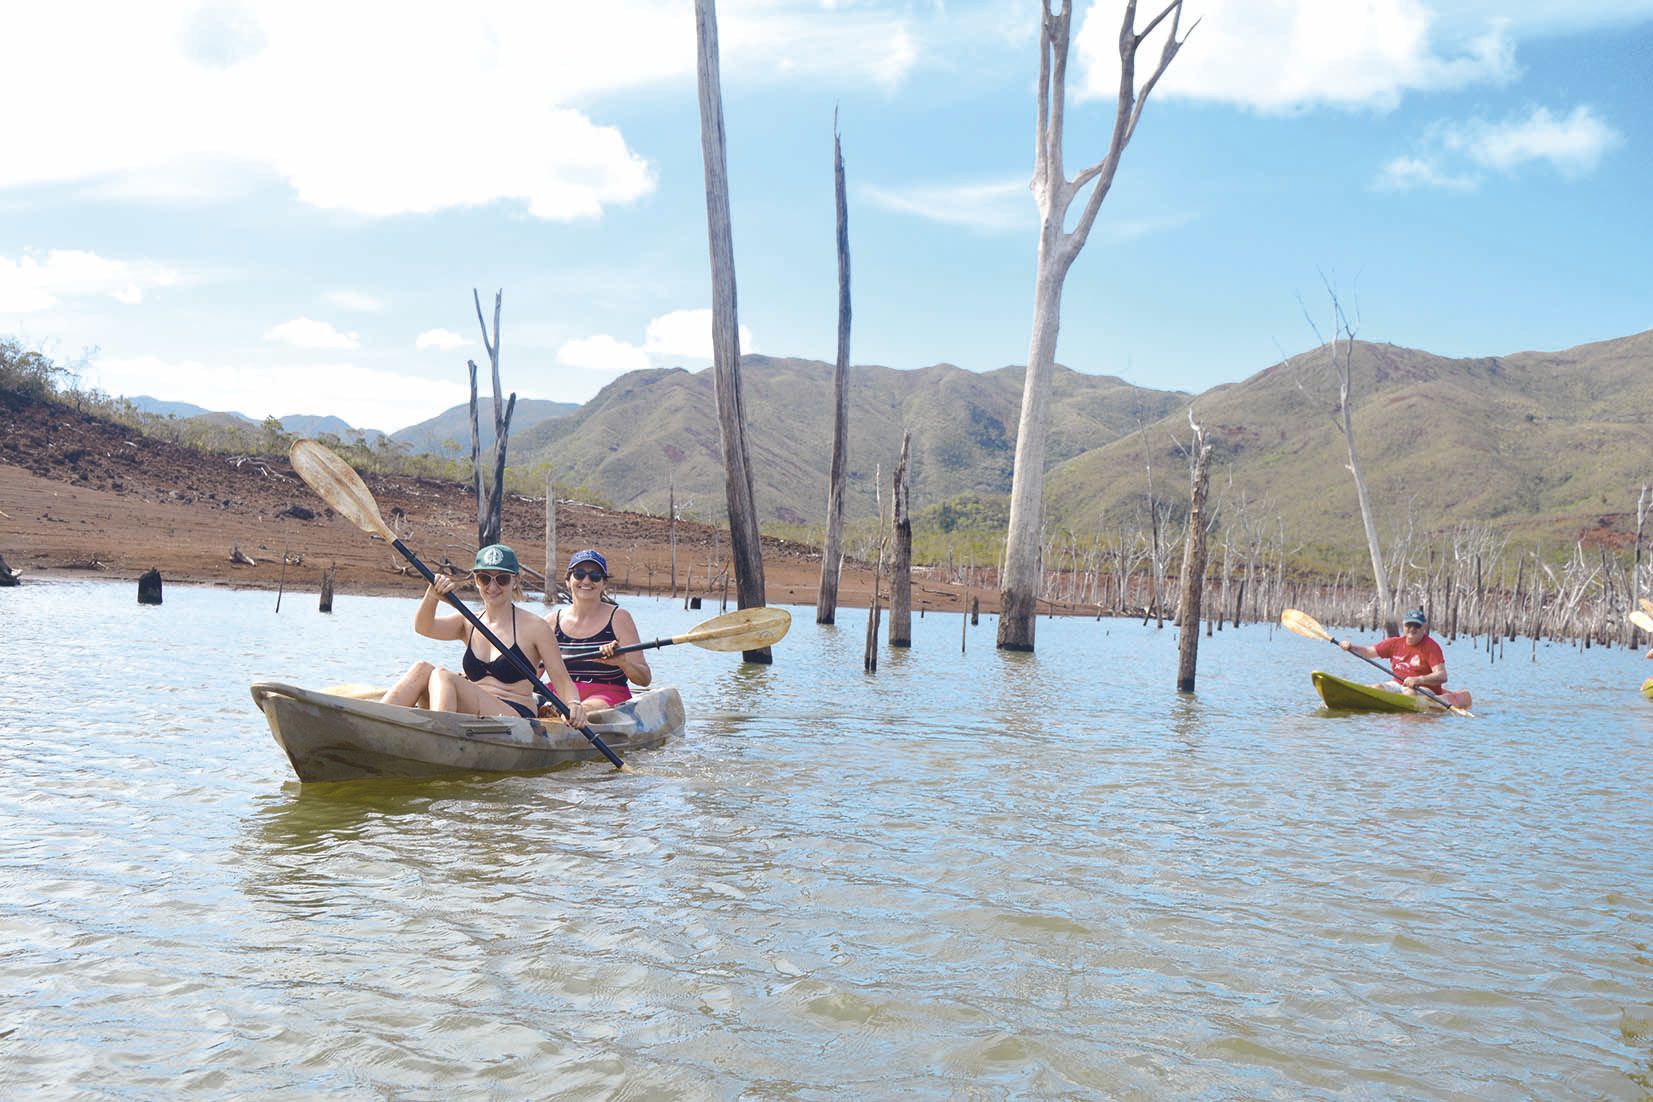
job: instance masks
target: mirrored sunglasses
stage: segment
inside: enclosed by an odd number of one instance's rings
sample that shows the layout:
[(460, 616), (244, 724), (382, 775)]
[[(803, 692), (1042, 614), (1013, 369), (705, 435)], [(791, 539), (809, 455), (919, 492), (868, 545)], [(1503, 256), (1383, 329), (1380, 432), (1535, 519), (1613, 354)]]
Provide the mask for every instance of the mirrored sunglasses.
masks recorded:
[(473, 572), (472, 576), (479, 588), (490, 585), (509, 586), (514, 579), (514, 575), (506, 573)]
[(576, 568), (570, 571), (570, 576), (577, 580), (586, 580), (594, 582), (600, 582), (605, 579), (605, 575), (601, 571)]

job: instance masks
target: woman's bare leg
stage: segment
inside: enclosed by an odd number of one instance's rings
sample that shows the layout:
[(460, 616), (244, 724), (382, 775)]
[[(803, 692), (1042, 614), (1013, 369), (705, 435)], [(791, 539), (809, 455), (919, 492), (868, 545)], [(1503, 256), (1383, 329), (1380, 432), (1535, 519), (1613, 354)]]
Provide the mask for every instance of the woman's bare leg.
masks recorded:
[(407, 707), (417, 707), (426, 696), (431, 673), (433, 668), (429, 662), (418, 661), (379, 699), (381, 703)]
[(516, 716), (520, 714), (491, 693), (457, 674), (445, 669), (434, 669), (429, 680), (431, 710), (483, 716)]

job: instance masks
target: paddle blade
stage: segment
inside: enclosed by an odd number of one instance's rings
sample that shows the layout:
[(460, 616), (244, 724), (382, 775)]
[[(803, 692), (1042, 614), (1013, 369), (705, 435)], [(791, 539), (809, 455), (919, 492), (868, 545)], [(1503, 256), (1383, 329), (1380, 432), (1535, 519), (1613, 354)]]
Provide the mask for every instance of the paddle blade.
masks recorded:
[(301, 439), (294, 442), (290, 451), (290, 461), (294, 470), (329, 506), (365, 531), (379, 535), (388, 542), (394, 542), (396, 537), (382, 519), (376, 501), (357, 473), (331, 450), (313, 440)]
[(1639, 599), (1639, 603), (1643, 611), (1653, 616), (1653, 600), (1644, 597)]
[(1643, 610), (1637, 609), (1629, 612), (1628, 617), (1629, 621), (1635, 626), (1648, 634), (1653, 635), (1653, 617)]
[(1332, 636), (1314, 619), (1301, 611), (1289, 608), (1282, 611), (1281, 622), (1285, 628), (1299, 635), (1324, 641), (1332, 641)]
[(709, 650), (724, 652), (749, 650), (769, 646), (783, 638), (789, 631), (792, 616), (785, 609), (768, 607), (756, 607), (735, 611), (716, 618), (687, 633), (673, 637), (674, 644), (688, 642)]

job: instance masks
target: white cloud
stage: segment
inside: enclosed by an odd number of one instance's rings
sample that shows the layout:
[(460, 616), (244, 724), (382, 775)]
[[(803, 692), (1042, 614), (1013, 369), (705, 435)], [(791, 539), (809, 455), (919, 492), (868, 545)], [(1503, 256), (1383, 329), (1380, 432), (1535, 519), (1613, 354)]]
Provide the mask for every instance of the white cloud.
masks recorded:
[(85, 371), (85, 384), (115, 395), (135, 396), (145, 394), (164, 400), (186, 401), (214, 410), (239, 412), (255, 419), (295, 414), (336, 415), (358, 429), (374, 428), (389, 432), (422, 421), (469, 399), (463, 384), (435, 381), (343, 363), (308, 363), (228, 370), (222, 365), (190, 360), (173, 361), (150, 355), (130, 357), (98, 356)]
[(1379, 190), (1402, 191), (1423, 188), (1464, 191), (1473, 190), (1480, 182), (1474, 174), (1448, 172), (1429, 159), (1400, 155), (1383, 166), (1375, 185)]
[[(1179, 35), (1200, 20), (1154, 94), (1226, 102), (1270, 113), (1320, 106), (1391, 109), (1407, 91), (1452, 89), (1483, 82), (1504, 83), (1515, 75), (1513, 46), (1503, 23), (1489, 23), (1447, 44), (1433, 8), (1422, 0), (1202, 0), (1185, 8)], [(1093, 5), (1075, 36), (1076, 96), (1111, 100), (1117, 93), (1119, 75), (1118, 46), (1120, 10), (1114, 5)], [(1169, 25), (1168, 21), (1146, 42), (1138, 56), (1138, 83), (1151, 73)], [(1158, 10), (1158, 5), (1138, 11), (1139, 28)]]
[(1511, 174), (1533, 161), (1546, 163), (1566, 176), (1577, 177), (1595, 169), (1604, 155), (1623, 141), (1621, 134), (1584, 105), (1562, 117), (1536, 106), (1527, 115), (1498, 122), (1478, 120), (1434, 124), (1423, 135), (1418, 153), (1394, 157), (1383, 167), (1375, 184), (1379, 189), (1400, 191), (1421, 188), (1467, 191), (1480, 186), (1484, 169)]
[(968, 184), (919, 186), (899, 188), (866, 185), (857, 190), (876, 207), (934, 221), (988, 231), (1022, 230), (1037, 225), (1037, 211), (1030, 193), (1028, 179)]
[[(546, 220), (588, 219), (653, 192), (655, 171), (616, 128), (602, 124), (589, 105), (602, 95), (671, 81), (692, 98), (695, 60), (692, 7), (677, 0), (620, 0), (603, 4), (547, 4), (537, 0), (501, 0), (476, 11), (445, 5), (342, 5), (314, 0), (252, 4), (165, 0), (126, 5), (66, 0), (52, 4), (9, 4), (0, 9), (0, 40), (30, 45), (7, 55), (8, 84), (53, 90), (5, 117), (8, 145), (29, 155), (0, 158), (0, 187), (78, 183), (88, 195), (193, 199), (244, 192), (252, 181), (272, 174), (315, 207), (378, 217), (511, 202)], [(908, 17), (876, 8), (835, 10), (781, 0), (730, 0), (719, 14), (725, 81), (826, 80), (895, 86), (917, 60)], [(485, 150), (486, 170), (455, 149)], [(73, 56), (75, 79), (63, 80), (64, 57)]]
[(1509, 171), (1531, 161), (1545, 161), (1566, 175), (1578, 175), (1594, 169), (1604, 154), (1622, 141), (1621, 135), (1586, 106), (1579, 106), (1564, 118), (1555, 117), (1546, 108), (1536, 107), (1525, 117), (1494, 124), (1474, 122), (1443, 138), (1447, 148), (1463, 152), (1477, 163), (1498, 170)]
[(325, 298), (328, 303), (338, 308), (355, 312), (375, 313), (383, 311), (389, 305), (384, 298), (363, 292), (345, 289), (339, 289), (327, 293)]
[(595, 337), (578, 337), (565, 343), (557, 351), (557, 362), (568, 367), (576, 367), (583, 371), (598, 371), (612, 375), (622, 375), (629, 371), (640, 371), (654, 366), (649, 360), (649, 354), (634, 345), (599, 332)]
[[(651, 320), (646, 328), (645, 345), (648, 354), (656, 363), (675, 365), (680, 361), (687, 360), (709, 365), (713, 358), (712, 327), (712, 313), (710, 309), (672, 311)], [(742, 355), (758, 351), (751, 331), (742, 324), (737, 330)]]
[(266, 340), (280, 341), (300, 348), (322, 350), (352, 350), (358, 348), (360, 343), (358, 334), (341, 332), (328, 323), (301, 317), (274, 326), (265, 335)]
[(149, 290), (179, 284), (182, 277), (175, 269), (153, 261), (120, 261), (82, 250), (50, 250), (43, 254), (28, 252), (14, 260), (0, 255), (0, 310), (25, 314), (48, 309), (65, 300), (106, 297), (128, 305), (140, 303)]
[(465, 337), (444, 328), (436, 328), (421, 332), (415, 339), (416, 350), (436, 350), (449, 351), (464, 347), (469, 343)]

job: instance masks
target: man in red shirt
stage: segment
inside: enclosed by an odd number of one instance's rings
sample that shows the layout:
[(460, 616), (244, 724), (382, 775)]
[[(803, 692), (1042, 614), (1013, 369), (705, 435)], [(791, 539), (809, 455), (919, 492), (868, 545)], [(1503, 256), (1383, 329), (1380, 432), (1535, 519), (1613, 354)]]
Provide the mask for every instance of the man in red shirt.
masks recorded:
[(1446, 689), (1447, 671), (1443, 653), (1438, 643), (1428, 635), (1428, 618), (1422, 609), (1415, 609), (1405, 616), (1402, 636), (1390, 637), (1371, 647), (1343, 641), (1339, 643), (1340, 648), (1369, 659), (1387, 658), (1390, 662), (1393, 679), (1375, 687), (1406, 692), (1422, 688), (1437, 695), (1449, 705), (1467, 710), (1471, 705), (1471, 694), (1466, 691), (1450, 691)]

